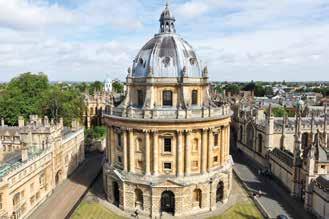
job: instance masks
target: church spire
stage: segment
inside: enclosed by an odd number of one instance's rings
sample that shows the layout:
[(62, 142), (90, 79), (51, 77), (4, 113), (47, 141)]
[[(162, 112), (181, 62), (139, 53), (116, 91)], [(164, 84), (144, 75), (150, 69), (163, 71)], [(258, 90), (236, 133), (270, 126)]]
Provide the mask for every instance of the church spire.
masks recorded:
[(167, 1), (165, 9), (161, 14), (160, 19), (160, 33), (174, 33), (176, 32), (175, 27), (175, 21), (176, 21), (169, 8), (169, 6), (168, 1)]

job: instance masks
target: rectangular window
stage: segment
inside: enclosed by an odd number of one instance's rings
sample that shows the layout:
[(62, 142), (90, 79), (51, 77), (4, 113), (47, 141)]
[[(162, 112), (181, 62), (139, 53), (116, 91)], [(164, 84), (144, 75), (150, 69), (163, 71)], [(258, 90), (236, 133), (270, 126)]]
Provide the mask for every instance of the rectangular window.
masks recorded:
[(172, 168), (172, 164), (169, 162), (165, 162), (164, 165), (164, 170), (171, 170)]
[(137, 99), (138, 103), (137, 103), (139, 107), (142, 107), (144, 103), (144, 95), (143, 90), (137, 90), (137, 94), (138, 98)]
[(218, 133), (215, 133), (214, 136), (214, 146), (218, 146), (218, 137), (219, 137)]
[(213, 162), (216, 162), (214, 163), (218, 162), (218, 156), (214, 156), (216, 157), (213, 157)]
[(172, 139), (170, 138), (164, 138), (164, 152), (170, 153), (171, 151), (172, 153), (172, 141), (171, 143)]
[(171, 106), (173, 105), (172, 98), (172, 91), (163, 91), (163, 106)]
[(198, 103), (198, 91), (197, 90), (193, 90), (192, 93), (192, 105), (197, 105)]

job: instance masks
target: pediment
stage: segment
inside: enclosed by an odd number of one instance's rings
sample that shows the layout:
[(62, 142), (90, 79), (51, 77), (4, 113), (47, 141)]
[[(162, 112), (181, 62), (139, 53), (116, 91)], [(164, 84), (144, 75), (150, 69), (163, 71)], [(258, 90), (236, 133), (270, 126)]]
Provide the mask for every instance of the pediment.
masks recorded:
[(157, 183), (159, 184), (155, 184), (155, 187), (180, 187), (184, 186), (184, 185), (178, 182), (173, 181), (173, 180), (168, 179), (162, 182)]

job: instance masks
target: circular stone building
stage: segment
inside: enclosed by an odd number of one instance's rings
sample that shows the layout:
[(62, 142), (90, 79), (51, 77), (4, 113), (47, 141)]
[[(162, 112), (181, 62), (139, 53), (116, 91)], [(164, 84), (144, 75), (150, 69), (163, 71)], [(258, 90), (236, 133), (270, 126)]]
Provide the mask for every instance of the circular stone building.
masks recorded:
[(167, 6), (160, 17), (160, 33), (155, 35), (140, 51), (133, 62), (133, 67), (128, 69), (126, 98), (118, 107), (109, 106), (106, 110), (103, 118), (108, 129), (107, 144), (107, 160), (104, 166), (104, 184), (108, 200), (128, 212), (134, 212), (138, 210), (139, 214), (151, 217), (157, 217), (165, 213), (176, 216), (189, 215), (213, 210), (227, 201), (232, 185), (232, 162), (229, 153), (229, 130), (231, 112), (228, 106), (224, 105), (219, 107), (212, 103), (209, 94), (209, 85), (207, 68), (202, 68), (200, 62), (191, 46), (175, 32), (175, 20)]

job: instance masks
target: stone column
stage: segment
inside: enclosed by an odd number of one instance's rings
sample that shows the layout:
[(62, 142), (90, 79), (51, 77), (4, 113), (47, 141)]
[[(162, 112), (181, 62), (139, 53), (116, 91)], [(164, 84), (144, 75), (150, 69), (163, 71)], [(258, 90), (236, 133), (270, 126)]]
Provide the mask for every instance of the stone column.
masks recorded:
[(176, 169), (178, 178), (183, 176), (184, 168), (184, 162), (183, 145), (183, 132), (180, 130), (178, 130), (177, 133), (177, 165)]
[(151, 171), (150, 170), (150, 162), (151, 164), (150, 155), (150, 135), (149, 130), (144, 130), (145, 136), (145, 173), (146, 175), (150, 175)]
[(190, 146), (191, 142), (190, 138), (191, 130), (186, 130), (185, 148), (185, 176), (189, 176), (191, 172), (191, 148)]
[(227, 137), (226, 141), (225, 156), (225, 161), (228, 160), (230, 148), (230, 138), (231, 140), (230, 135), (230, 126), (227, 126), (227, 133), (226, 137), (227, 135), (226, 139)]
[(123, 133), (123, 156), (124, 164), (123, 162), (124, 170), (126, 173), (128, 170), (128, 158), (127, 143), (127, 131), (128, 130), (124, 129), (122, 135)]
[(207, 143), (208, 133), (208, 129), (202, 129), (202, 141), (201, 148), (202, 146), (201, 151), (201, 173), (206, 173), (207, 169)]
[(133, 129), (128, 129), (129, 135), (129, 171), (133, 173), (135, 172), (135, 162), (134, 164), (135, 160), (134, 155), (135, 155), (134, 138)]
[(226, 142), (226, 129), (223, 125), (221, 128), (220, 139), (221, 144), (220, 153), (220, 165), (223, 165), (224, 161), (225, 151), (226, 145), (225, 140)]
[(213, 129), (210, 129), (209, 132), (209, 137), (208, 152), (208, 170), (209, 172), (212, 166), (213, 154), (214, 140)]
[(157, 130), (153, 130), (153, 175), (158, 175), (159, 168), (158, 165), (158, 134)]

